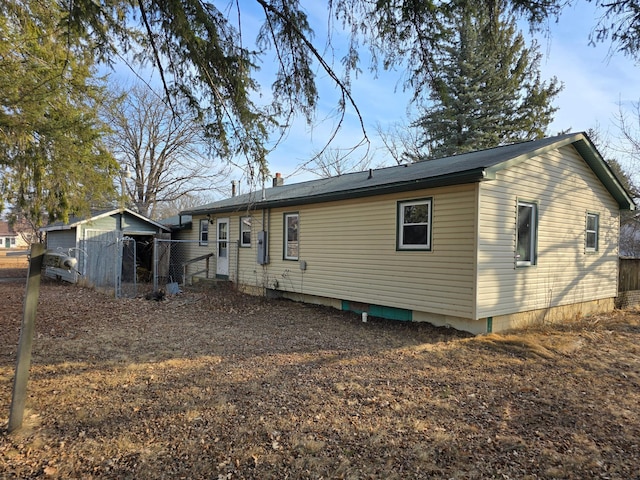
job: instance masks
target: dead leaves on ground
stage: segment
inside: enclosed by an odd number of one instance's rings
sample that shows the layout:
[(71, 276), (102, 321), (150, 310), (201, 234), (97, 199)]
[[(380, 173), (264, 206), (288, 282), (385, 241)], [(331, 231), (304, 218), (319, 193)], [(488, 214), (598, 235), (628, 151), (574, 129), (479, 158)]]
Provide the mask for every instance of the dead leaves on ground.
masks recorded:
[[(142, 299), (116, 300), (87, 289), (45, 282), (41, 293), (25, 430), (0, 437), (0, 468), (5, 478), (392, 478), (637, 478), (640, 455), (640, 327), (638, 314), (621, 312), (569, 325), (476, 337), (424, 325), (373, 319), (363, 325), (358, 316), (326, 308), (245, 296), (234, 292), (184, 293), (156, 303)], [(22, 284), (0, 284), (4, 312), (0, 327), (0, 400), (5, 406), (0, 414), (0, 425), (6, 425), (21, 312)]]

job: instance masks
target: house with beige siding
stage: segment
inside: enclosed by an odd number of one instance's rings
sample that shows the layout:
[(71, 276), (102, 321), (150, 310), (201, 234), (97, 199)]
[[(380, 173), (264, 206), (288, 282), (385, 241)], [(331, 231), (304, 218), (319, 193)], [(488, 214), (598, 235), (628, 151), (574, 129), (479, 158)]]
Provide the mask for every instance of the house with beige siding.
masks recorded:
[(245, 291), (325, 305), (391, 319), (430, 322), (476, 333), (498, 331), (532, 322), (555, 321), (612, 310), (617, 293), (619, 217), (621, 209), (635, 209), (633, 201), (585, 134), (575, 133), (463, 154), (446, 158), (366, 171), (288, 185), (277, 175), (271, 187), (181, 212), (192, 217), (193, 256), (212, 252), (217, 277), (229, 279)]

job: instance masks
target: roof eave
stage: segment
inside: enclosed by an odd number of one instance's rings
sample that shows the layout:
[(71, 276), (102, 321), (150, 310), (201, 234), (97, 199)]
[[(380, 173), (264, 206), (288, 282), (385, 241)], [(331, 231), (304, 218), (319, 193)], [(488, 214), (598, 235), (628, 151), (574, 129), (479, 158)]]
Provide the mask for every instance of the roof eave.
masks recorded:
[(581, 138), (574, 142), (574, 146), (610, 193), (618, 203), (621, 210), (636, 210), (636, 206), (633, 199), (626, 189), (620, 182), (607, 163), (601, 156), (593, 144), (585, 135)]
[(568, 145), (573, 145), (601, 182), (617, 202), (621, 210), (635, 210), (636, 208), (634, 201), (624, 187), (619, 181), (606, 162), (599, 153), (595, 146), (584, 133), (576, 133), (552, 143), (495, 165), (487, 169), (487, 179), (495, 179), (497, 172), (516, 165), (524, 161)]
[(465, 184), (478, 182), (486, 179), (486, 174), (483, 168), (439, 176), (362, 188), (299, 197), (270, 200), (260, 200), (249, 203), (244, 202), (217, 208), (207, 208), (184, 211), (180, 214), (193, 215), (202, 215), (237, 212), (244, 210), (260, 210), (270, 208), (276, 208), (321, 203), (388, 194), (406, 192), (421, 189)]
[(41, 227), (37, 230), (40, 232), (48, 232), (57, 231), (70, 230), (74, 228), (76, 228), (79, 223), (75, 223), (72, 225), (67, 225), (47, 226)]
[(123, 209), (118, 208), (118, 209), (109, 210), (88, 218), (79, 220), (71, 224), (64, 225), (46, 226), (40, 228), (39, 232), (47, 232), (65, 230), (69, 230), (77, 227), (80, 225), (101, 219), (119, 213), (127, 213), (159, 228), (167, 232), (171, 232), (170, 228), (161, 224), (127, 208)]

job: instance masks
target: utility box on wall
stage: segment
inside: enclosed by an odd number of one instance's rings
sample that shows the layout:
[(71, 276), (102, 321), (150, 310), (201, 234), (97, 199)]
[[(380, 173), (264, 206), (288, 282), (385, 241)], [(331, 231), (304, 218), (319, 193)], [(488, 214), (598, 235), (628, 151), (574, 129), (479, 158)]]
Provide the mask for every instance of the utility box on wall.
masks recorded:
[(257, 241), (257, 264), (263, 265), (269, 263), (267, 243), (267, 232), (263, 230), (258, 232)]

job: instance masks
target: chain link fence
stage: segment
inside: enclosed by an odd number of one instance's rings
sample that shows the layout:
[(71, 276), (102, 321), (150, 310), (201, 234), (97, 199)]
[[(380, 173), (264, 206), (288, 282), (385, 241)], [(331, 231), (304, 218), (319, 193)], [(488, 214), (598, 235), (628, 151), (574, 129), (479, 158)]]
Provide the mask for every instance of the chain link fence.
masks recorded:
[(215, 263), (214, 254), (206, 247), (199, 247), (199, 240), (168, 240), (155, 238), (154, 243), (154, 250), (153, 287), (154, 291), (163, 290), (169, 294), (173, 294), (196, 282), (200, 278), (215, 278)]

